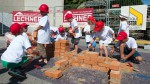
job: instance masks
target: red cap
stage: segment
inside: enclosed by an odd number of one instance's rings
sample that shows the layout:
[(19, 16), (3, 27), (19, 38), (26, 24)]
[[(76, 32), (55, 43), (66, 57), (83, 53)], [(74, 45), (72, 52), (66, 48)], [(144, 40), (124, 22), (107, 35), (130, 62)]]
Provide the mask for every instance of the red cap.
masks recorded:
[(60, 33), (63, 33), (65, 29), (63, 27), (59, 27), (58, 29)]
[(115, 38), (118, 40), (122, 40), (126, 38), (127, 38), (127, 36), (126, 32), (122, 31), (120, 32), (119, 32), (118, 36)]
[(99, 21), (95, 23), (95, 26), (94, 31), (98, 31), (102, 29), (104, 25), (104, 22), (100, 21)]
[(14, 35), (18, 34), (19, 33), (21, 28), (20, 24), (16, 23), (15, 23), (11, 25), (10, 28), (10, 32)]
[(30, 26), (25, 23), (22, 23), (21, 26), (21, 28), (28, 26)]
[(74, 17), (71, 15), (73, 14), (67, 13), (65, 17), (66, 21), (67, 20)]
[(93, 23), (95, 23), (96, 22), (94, 17), (93, 16), (89, 16), (88, 19), (90, 21)]
[(47, 13), (49, 12), (49, 8), (46, 4), (42, 4), (39, 8), (39, 10), (44, 12)]

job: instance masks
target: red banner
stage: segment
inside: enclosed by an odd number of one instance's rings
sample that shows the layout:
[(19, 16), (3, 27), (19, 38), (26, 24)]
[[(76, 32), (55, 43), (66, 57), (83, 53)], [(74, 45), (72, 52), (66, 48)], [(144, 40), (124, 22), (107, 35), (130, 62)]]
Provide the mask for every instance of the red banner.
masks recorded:
[(29, 23), (37, 23), (41, 17), (41, 14), (39, 12), (35, 12), (31, 11), (32, 12), (28, 11), (14, 11), (12, 12), (13, 16), (13, 20), (12, 18), (13, 22), (24, 23), (22, 22)]
[(74, 18), (79, 22), (87, 22), (87, 20), (89, 16), (93, 16), (93, 8), (84, 8), (86, 9), (81, 9), (71, 10), (63, 11), (63, 22), (67, 22), (65, 19), (66, 14), (68, 13), (72, 13), (73, 14), (73, 18)]

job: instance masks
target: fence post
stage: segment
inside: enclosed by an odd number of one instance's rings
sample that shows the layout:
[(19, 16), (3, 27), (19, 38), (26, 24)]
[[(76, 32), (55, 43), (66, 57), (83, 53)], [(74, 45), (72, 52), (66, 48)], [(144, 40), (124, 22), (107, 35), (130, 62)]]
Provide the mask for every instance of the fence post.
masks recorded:
[(56, 26), (56, 8), (54, 6), (54, 10), (53, 19), (53, 25)]
[(3, 28), (4, 28), (3, 25), (3, 17), (4, 7), (3, 6), (4, 6), (2, 2), (2, 35), (3, 35), (4, 31), (3, 33), (4, 29)]

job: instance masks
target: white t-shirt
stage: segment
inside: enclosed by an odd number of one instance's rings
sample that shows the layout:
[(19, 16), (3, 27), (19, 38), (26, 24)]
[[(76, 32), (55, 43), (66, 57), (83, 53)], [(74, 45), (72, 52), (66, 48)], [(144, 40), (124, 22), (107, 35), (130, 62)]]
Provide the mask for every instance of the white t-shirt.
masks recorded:
[(29, 39), (26, 33), (24, 31), (22, 34), (25, 38), (29, 40)]
[(46, 15), (47, 16), (43, 16), (40, 20), (38, 24), (41, 26), (43, 26), (43, 28), (38, 31), (38, 38), (37, 43), (45, 44), (49, 44), (50, 42), (49, 37), (50, 39), (50, 29), (48, 16)]
[[(90, 42), (91, 40), (91, 35), (90, 34), (86, 34), (85, 36), (86, 42)], [(90, 33), (90, 25), (86, 25), (84, 29), (84, 32), (86, 32)]]
[(66, 32), (64, 36), (63, 36), (59, 34), (57, 36), (56, 41), (60, 40), (59, 39), (63, 40), (67, 40), (67, 34)]
[[(137, 49), (137, 44), (134, 38), (130, 37), (128, 37), (128, 41), (126, 43), (126, 47), (130, 50), (134, 49), (133, 48)], [(120, 43), (120, 41), (118, 41), (115, 46), (118, 47), (119, 47)]]
[[(75, 30), (75, 34), (76, 34), (75, 38), (78, 38), (82, 36), (80, 28), (78, 27), (79, 28)], [(70, 25), (73, 30), (75, 26), (78, 26), (78, 24), (76, 20), (74, 18), (73, 20), (70, 24)]]
[(127, 21), (121, 21), (118, 33), (122, 31), (125, 31), (129, 37), (129, 24), (128, 26)]
[(111, 43), (112, 39), (112, 34), (114, 34), (114, 31), (112, 30), (113, 29), (108, 26), (104, 26), (104, 30), (101, 31), (96, 33), (95, 35), (97, 35), (95, 36), (100, 38), (99, 44), (107, 44)]
[(31, 46), (31, 45), (28, 39), (27, 39), (23, 36), (21, 35), (17, 35), (19, 36), (16, 36), (8, 47), (6, 51), (2, 54), (1, 59), (2, 60), (8, 62), (14, 63), (18, 63), (22, 61), (22, 57), (25, 55), (25, 51), (23, 50), (30, 48)]

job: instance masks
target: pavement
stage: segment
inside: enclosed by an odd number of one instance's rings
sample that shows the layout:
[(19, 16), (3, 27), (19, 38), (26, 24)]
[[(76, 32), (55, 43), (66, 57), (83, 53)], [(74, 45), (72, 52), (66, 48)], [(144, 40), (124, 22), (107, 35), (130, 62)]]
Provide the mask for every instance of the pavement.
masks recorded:
[[(52, 84), (52, 83), (41, 79), (36, 77), (29, 74), (27, 74), (27, 79), (23, 80), (19, 80), (11, 77), (12, 76), (9, 76), (7, 72), (9, 70), (2, 68), (1, 63), (0, 64), (0, 84)], [(1, 49), (5, 48), (5, 41), (4, 37), (0, 37), (0, 56), (2, 54), (4, 50)], [(150, 50), (145, 50), (141, 48), (139, 48), (138, 51), (145, 53), (149, 53), (150, 55)], [(85, 45), (85, 41), (86, 40), (82, 39), (81, 38), (79, 46), (85, 46), (86, 44)], [(97, 47), (98, 49), (98, 46)]]

